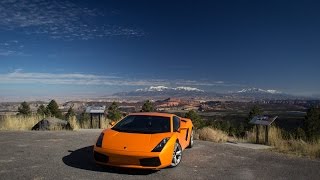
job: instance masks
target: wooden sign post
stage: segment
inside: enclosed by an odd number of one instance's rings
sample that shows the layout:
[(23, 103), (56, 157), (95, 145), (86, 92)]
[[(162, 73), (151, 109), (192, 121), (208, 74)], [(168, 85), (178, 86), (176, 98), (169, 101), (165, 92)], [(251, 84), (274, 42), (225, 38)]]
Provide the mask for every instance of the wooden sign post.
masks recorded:
[(259, 141), (260, 125), (265, 126), (265, 140), (264, 144), (268, 145), (269, 141), (268, 142), (269, 127), (275, 120), (276, 118), (277, 120), (278, 116), (272, 117), (271, 118), (267, 116), (256, 116), (248, 123), (256, 125), (256, 143), (259, 144)]
[(92, 130), (93, 126), (93, 116), (98, 116), (98, 127), (100, 130), (101, 126), (101, 116), (104, 116), (105, 108), (107, 107), (103, 106), (91, 106), (86, 108), (86, 113), (89, 113), (90, 115), (90, 127)]

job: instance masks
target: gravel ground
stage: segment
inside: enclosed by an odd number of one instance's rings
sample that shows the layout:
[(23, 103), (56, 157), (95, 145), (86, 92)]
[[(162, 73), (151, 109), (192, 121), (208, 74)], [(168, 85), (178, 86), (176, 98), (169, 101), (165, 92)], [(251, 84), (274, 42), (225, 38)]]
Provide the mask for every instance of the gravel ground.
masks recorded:
[(226, 144), (219, 144), (202, 141), (195, 141), (195, 146), (191, 149), (184, 150), (183, 159), (180, 165), (175, 168), (168, 168), (157, 171), (127, 169), (123, 169), (100, 166), (95, 165), (92, 158), (92, 146), (101, 130), (81, 130), (79, 131), (58, 131), (52, 132), (44, 131), (40, 132), (30, 131), (20, 132), (4, 131), (0, 132), (0, 179), (118, 179), (209, 179), (311, 179), (318, 179), (320, 176), (320, 160), (312, 160), (304, 158), (293, 157), (264, 150), (257, 150), (238, 147)]

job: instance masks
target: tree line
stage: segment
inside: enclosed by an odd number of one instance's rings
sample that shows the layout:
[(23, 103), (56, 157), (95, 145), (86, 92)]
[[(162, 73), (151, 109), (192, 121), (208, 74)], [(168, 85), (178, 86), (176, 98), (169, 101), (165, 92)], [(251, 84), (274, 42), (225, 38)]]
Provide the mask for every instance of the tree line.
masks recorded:
[[(69, 119), (74, 116), (76, 116), (76, 114), (74, 111), (72, 106), (70, 107), (65, 115), (62, 115), (62, 113), (57, 102), (55, 100), (51, 100), (47, 106), (44, 106), (42, 103), (38, 108), (36, 114), (42, 116), (50, 117), (54, 117), (62, 119), (64, 118), (68, 120)], [(119, 107), (118, 103), (114, 102), (108, 107), (107, 112), (107, 118), (114, 121), (117, 121), (121, 119), (123, 115), (119, 109)], [(23, 102), (22, 102), (18, 108), (18, 115), (25, 116), (31, 116), (32, 112), (29, 104), (25, 101)], [(150, 112), (155, 111), (155, 109), (153, 103), (149, 100), (147, 100), (143, 105), (141, 110), (139, 111), (144, 112)], [(84, 111), (84, 112), (80, 114), (80, 119), (89, 119), (89, 115)]]
[[(261, 115), (263, 114), (263, 110), (257, 106), (253, 106), (250, 110), (246, 119), (245, 123), (241, 123), (236, 126), (232, 125), (229, 121), (204, 121), (200, 115), (196, 111), (192, 110), (181, 116), (190, 118), (193, 122), (195, 128), (198, 129), (202, 128), (206, 126), (210, 126), (224, 131), (231, 135), (244, 136), (246, 131), (250, 131), (254, 126), (248, 123), (254, 116)], [(306, 115), (303, 122), (303, 126), (296, 129), (294, 134), (295, 138), (310, 141), (314, 141), (320, 139), (320, 107), (312, 107), (306, 111)], [(73, 107), (70, 107), (65, 115), (63, 115), (56, 101), (52, 99), (47, 106), (40, 105), (37, 110), (37, 114), (42, 116), (53, 117), (69, 120), (72, 117), (77, 116), (73, 109)], [(107, 108), (107, 118), (113, 121), (117, 121), (121, 119), (123, 115), (119, 109), (118, 103), (114, 102)], [(22, 102), (18, 109), (18, 115), (28, 116), (32, 115), (31, 108), (27, 102)], [(142, 106), (140, 112), (151, 112), (155, 111), (154, 105), (150, 100), (146, 100)], [(90, 119), (89, 114), (84, 111), (79, 116), (79, 121), (86, 121)]]
[[(41, 105), (39, 106), (37, 110), (37, 114), (43, 116), (50, 116), (58, 118), (63, 118), (62, 112), (61, 112), (57, 103), (55, 100), (51, 100), (47, 106)], [(25, 101), (23, 102), (22, 102), (18, 108), (18, 115), (27, 116), (31, 116), (32, 114), (31, 108), (30, 108), (29, 104)]]

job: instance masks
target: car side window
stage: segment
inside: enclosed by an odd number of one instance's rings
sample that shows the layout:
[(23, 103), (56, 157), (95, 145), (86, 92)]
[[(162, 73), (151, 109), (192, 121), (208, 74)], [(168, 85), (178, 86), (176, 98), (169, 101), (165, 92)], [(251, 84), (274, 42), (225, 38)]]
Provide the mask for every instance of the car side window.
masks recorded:
[(178, 130), (180, 127), (180, 118), (176, 116), (174, 116), (173, 119), (173, 130), (174, 132), (178, 131)]

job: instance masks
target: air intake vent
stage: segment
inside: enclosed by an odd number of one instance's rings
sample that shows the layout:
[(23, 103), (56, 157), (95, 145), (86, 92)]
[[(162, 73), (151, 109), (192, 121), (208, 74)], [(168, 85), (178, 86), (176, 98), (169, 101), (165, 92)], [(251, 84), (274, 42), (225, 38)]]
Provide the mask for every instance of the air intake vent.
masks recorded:
[(94, 151), (94, 159), (97, 161), (104, 163), (108, 163), (109, 159), (109, 157), (105, 155)]
[(160, 159), (157, 157), (153, 157), (155, 158), (148, 158), (140, 159), (140, 164), (141, 166), (156, 167), (161, 165)]

